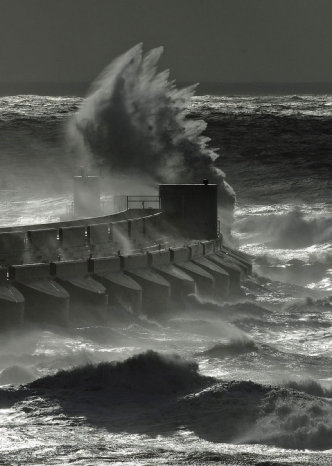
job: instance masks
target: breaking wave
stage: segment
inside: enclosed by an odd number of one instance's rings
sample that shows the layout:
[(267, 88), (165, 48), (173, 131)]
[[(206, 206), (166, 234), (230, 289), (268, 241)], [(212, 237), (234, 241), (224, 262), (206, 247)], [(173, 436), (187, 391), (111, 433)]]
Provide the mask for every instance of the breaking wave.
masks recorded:
[[(14, 392), (10, 390), (0, 390), (0, 406), (5, 407), (19, 401), (31, 399), (33, 403), (43, 403), (44, 395), (58, 403), (64, 413), (71, 416), (83, 415), (89, 422), (100, 424), (111, 431), (149, 432), (153, 435), (186, 427), (201, 438), (213, 442), (260, 443), (295, 449), (332, 449), (332, 402), (327, 397), (332, 395), (314, 382), (288, 382), (285, 387), (258, 384), (250, 381), (235, 381), (225, 382), (199, 374), (197, 363), (184, 360), (176, 355), (163, 355), (153, 351), (149, 351), (116, 363), (104, 363), (76, 368), (37, 380)], [(34, 417), (42, 415), (43, 408), (38, 412), (37, 405), (35, 410), (29, 411)]]
[(332, 295), (321, 298), (315, 299), (307, 296), (305, 300), (298, 300), (292, 303), (285, 306), (285, 310), (286, 308), (289, 312), (302, 314), (305, 312), (313, 312), (318, 313), (322, 311), (332, 311)]
[(307, 220), (302, 212), (298, 209), (294, 209), (282, 219), (278, 226), (274, 225), (276, 236), (274, 243), (275, 246), (279, 246), (291, 248), (299, 248), (309, 246), (313, 244), (326, 242), (332, 238), (332, 219), (328, 218)]
[(30, 384), (30, 388), (39, 389), (87, 389), (92, 386), (111, 391), (127, 391), (159, 394), (180, 392), (195, 386), (201, 385), (209, 379), (198, 374), (198, 364), (192, 361), (186, 361), (176, 355), (161, 355), (151, 350), (144, 353), (136, 355), (122, 362), (107, 362), (96, 365), (89, 365), (75, 368), (67, 371), (61, 371), (56, 374), (35, 381)]
[[(251, 368), (254, 370), (260, 367), (264, 367), (266, 371), (282, 371), (286, 373), (290, 373), (292, 378), (300, 376), (303, 377), (305, 373), (307, 377), (326, 377), (332, 369), (332, 360), (330, 356), (305, 354), (290, 352), (282, 350), (275, 346), (264, 343), (257, 342), (251, 339), (246, 338), (238, 339), (234, 338), (226, 342), (218, 343), (203, 351), (196, 353), (196, 355), (216, 359), (222, 361), (222, 364), (229, 364), (230, 360), (236, 360), (238, 366), (244, 365), (247, 369)], [(311, 393), (321, 396), (323, 392), (317, 392)], [(294, 385), (294, 388), (301, 388)], [(319, 367), (324, 368), (320, 371)]]
[(255, 343), (255, 342), (251, 340), (247, 340), (243, 339), (244, 340), (232, 340), (227, 343), (222, 343), (215, 345), (211, 348), (203, 352), (202, 354), (212, 357), (221, 358), (229, 356), (234, 356), (245, 353), (252, 352), (259, 352), (259, 347)]
[(221, 304), (211, 300), (192, 294), (187, 297), (188, 302), (192, 309), (197, 309), (212, 313), (219, 317), (226, 318), (233, 320), (237, 320), (238, 318), (242, 318), (246, 316), (261, 317), (269, 315), (270, 311), (259, 305), (254, 302), (248, 301), (238, 302), (234, 304), (232, 303), (227, 303)]
[(283, 215), (278, 215), (252, 216), (246, 219), (239, 221), (237, 226), (240, 232), (252, 233), (263, 237), (268, 241), (270, 245), (276, 248), (284, 248), (295, 249), (307, 247), (317, 243), (320, 244), (331, 240), (332, 236), (332, 218), (307, 219), (304, 214), (300, 209), (296, 208)]
[(150, 176), (154, 181), (169, 183), (182, 183), (199, 182), (204, 178), (219, 184), (220, 201), (223, 206), (234, 208), (235, 194), (231, 187), (226, 183), (224, 173), (213, 164), (218, 156), (215, 149), (209, 147), (210, 139), (202, 134), (207, 124), (201, 120), (188, 119), (190, 101), (196, 86), (180, 89), (176, 88), (174, 81), (169, 81), (169, 71), (157, 72), (157, 65), (164, 48), (156, 48), (143, 55), (142, 43), (132, 48), (112, 62), (92, 85), (89, 94), (72, 120), (69, 129), (70, 140), (74, 151), (79, 157), (84, 156), (80, 161), (86, 164), (96, 164), (109, 170), (111, 174), (124, 173), (136, 174), (140, 177)]
[(285, 386), (299, 391), (302, 391), (310, 395), (321, 397), (332, 398), (332, 390), (324, 387), (318, 382), (314, 380), (310, 379), (306, 379), (298, 381), (292, 380), (285, 383)]
[[(259, 414), (248, 432), (243, 436), (239, 438), (239, 441), (270, 444), (286, 448), (321, 450), (332, 448), (332, 405), (330, 400), (302, 393), (296, 390), (277, 387), (268, 387), (259, 401), (258, 406)], [(260, 387), (253, 386), (251, 398), (257, 399), (260, 392)], [(246, 394), (248, 402), (248, 391)]]
[(21, 384), (30, 382), (36, 378), (36, 376), (33, 371), (29, 370), (26, 368), (16, 365), (7, 368), (1, 371), (0, 376), (0, 385), (13, 384)]

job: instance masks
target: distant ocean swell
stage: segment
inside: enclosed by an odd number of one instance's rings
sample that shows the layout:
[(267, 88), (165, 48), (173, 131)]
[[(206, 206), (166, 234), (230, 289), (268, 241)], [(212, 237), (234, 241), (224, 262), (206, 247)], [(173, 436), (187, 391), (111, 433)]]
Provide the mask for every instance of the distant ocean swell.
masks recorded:
[[(220, 147), (220, 156), (216, 164), (224, 170), (230, 183), (234, 186), (240, 202), (264, 202), (266, 195), (266, 185), (269, 185), (269, 200), (273, 202), (286, 201), (304, 202), (323, 201), (330, 202), (330, 174), (332, 167), (332, 112), (331, 97), (306, 96), (295, 100), (292, 96), (270, 97), (239, 97), (197, 96), (192, 98), (188, 116), (194, 118), (204, 118), (208, 124), (206, 134), (212, 138), (214, 147)], [(0, 98), (0, 127), (1, 131), (0, 152), (2, 166), (8, 167), (6, 176), (2, 176), (3, 186), (13, 189), (28, 188), (28, 180), (35, 179), (36, 187), (43, 186), (40, 173), (50, 177), (50, 167), (60, 183), (59, 187), (69, 189), (74, 160), (65, 144), (66, 133), (65, 128), (69, 119), (82, 103), (82, 99), (74, 97), (57, 97), (18, 96)], [(279, 108), (279, 101), (290, 108), (286, 111)], [(58, 183), (54, 183), (50, 186), (55, 192), (59, 191)], [(31, 167), (34, 161), (35, 174)]]

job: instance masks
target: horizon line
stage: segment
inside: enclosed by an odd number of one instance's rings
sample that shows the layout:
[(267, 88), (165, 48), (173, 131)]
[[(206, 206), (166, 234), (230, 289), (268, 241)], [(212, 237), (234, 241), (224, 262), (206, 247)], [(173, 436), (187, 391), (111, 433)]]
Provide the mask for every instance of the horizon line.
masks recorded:
[[(275, 94), (294, 94), (298, 93), (311, 94), (332, 94), (332, 81), (295, 82), (277, 81), (247, 81), (237, 82), (203, 81), (198, 83), (196, 90), (196, 95), (215, 94), (264, 94), (268, 93)], [(25, 94), (56, 95), (68, 95), (81, 97), (85, 96), (90, 87), (91, 83), (86, 81), (14, 81), (5, 81), (0, 83), (0, 96)], [(176, 81), (177, 87), (184, 87), (195, 83), (187, 81)]]

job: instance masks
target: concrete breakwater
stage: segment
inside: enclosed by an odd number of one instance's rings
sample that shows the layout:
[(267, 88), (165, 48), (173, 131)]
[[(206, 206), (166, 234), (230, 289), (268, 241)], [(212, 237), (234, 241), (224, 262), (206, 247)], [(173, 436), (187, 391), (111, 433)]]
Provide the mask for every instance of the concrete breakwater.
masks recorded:
[(92, 218), (45, 224), (20, 226), (0, 229), (0, 265), (5, 266), (15, 264), (46, 262), (60, 259), (80, 259), (87, 258), (91, 255), (97, 256), (117, 254), (119, 250), (123, 253), (132, 250), (151, 247), (163, 241), (163, 234), (159, 232), (163, 231), (163, 213), (153, 209), (141, 210), (129, 210), (110, 215)]
[[(226, 299), (239, 293), (241, 277), (251, 272), (251, 264), (248, 256), (225, 247), (218, 231), (217, 206), (217, 195), (218, 187), (204, 179), (202, 184), (159, 185), (158, 209), (128, 209), (113, 215), (85, 218), (56, 223), (0, 229), (0, 328), (21, 324), (26, 321), (67, 325), (78, 322), (83, 324), (104, 322), (112, 318), (115, 309), (124, 308), (131, 312), (157, 317), (167, 310), (179, 306), (185, 306), (187, 296), (192, 293), (204, 296)], [(92, 193), (86, 192), (85, 177), (81, 176), (84, 203)]]
[[(113, 254), (86, 258), (53, 260), (46, 262), (11, 264), (0, 268), (0, 324), (2, 328), (29, 321), (67, 325), (78, 320), (84, 322), (102, 322), (112, 317), (112, 306), (121, 306), (135, 313), (143, 312), (150, 316), (158, 316), (175, 304), (184, 303), (187, 295), (196, 292), (202, 296), (213, 296), (226, 299), (239, 293), (241, 277), (251, 273), (251, 262), (245, 254), (224, 247), (220, 238), (215, 240), (193, 242), (183, 247), (175, 247), (128, 254)], [(39, 229), (40, 235), (44, 229)]]

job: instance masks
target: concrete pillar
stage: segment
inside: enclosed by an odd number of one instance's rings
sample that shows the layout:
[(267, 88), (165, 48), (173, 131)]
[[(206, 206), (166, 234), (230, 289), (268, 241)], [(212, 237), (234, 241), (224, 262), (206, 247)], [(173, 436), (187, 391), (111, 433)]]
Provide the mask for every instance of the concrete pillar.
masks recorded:
[(54, 278), (70, 295), (70, 315), (75, 321), (93, 323), (98, 323), (104, 321), (107, 317), (107, 310), (108, 298), (105, 287), (100, 283), (92, 278), (88, 273), (88, 262), (85, 260), (73, 260), (71, 261), (62, 261), (52, 262), (50, 265), (51, 274)]
[(9, 328), (13, 327), (17, 327), (22, 325), (24, 321), (24, 298), (22, 294), (12, 285), (8, 282), (7, 277), (7, 268), (0, 268), (0, 332)]
[(208, 247), (205, 243), (205, 247), (201, 242), (196, 244), (189, 245), (190, 257), (193, 263), (199, 266), (213, 276), (215, 280), (215, 289), (214, 293), (216, 297), (220, 297), (224, 298), (229, 295), (229, 290), (230, 282), (228, 273), (218, 265), (213, 264), (204, 257), (204, 250), (208, 249)]
[(144, 222), (143, 218), (135, 218), (137, 219), (133, 219), (129, 220), (129, 225), (130, 239), (135, 245), (139, 245), (143, 243), (144, 241)]
[(109, 299), (109, 304), (116, 306), (121, 305), (126, 309), (135, 313), (140, 313), (142, 309), (142, 288), (135, 280), (124, 273), (121, 268), (120, 256), (111, 256), (113, 257), (97, 258), (93, 258), (89, 260), (89, 270), (94, 278), (105, 286)]
[(61, 252), (61, 258), (66, 260), (67, 259), (75, 259), (88, 258), (89, 254), (89, 250), (86, 239), (86, 231), (85, 226), (72, 226), (70, 227), (63, 227), (59, 229), (59, 233)]
[(229, 290), (231, 296), (236, 296), (240, 294), (241, 280), (242, 269), (234, 262), (231, 262), (228, 258), (223, 258), (215, 254), (210, 254), (206, 256), (206, 259), (212, 262), (221, 267), (229, 274), (230, 280)]
[(97, 274), (101, 274), (114, 273), (121, 272), (121, 261), (120, 256), (111, 256), (109, 257), (91, 258), (88, 262), (88, 269), (90, 273)]
[(58, 252), (59, 244), (58, 239), (58, 230), (54, 228), (49, 229), (43, 229), (29, 230), (27, 233), (28, 241), (32, 254), (32, 259), (36, 262), (46, 261), (49, 262), (56, 259)]
[(195, 282), (188, 274), (176, 267), (171, 262), (169, 250), (164, 250), (160, 251), (149, 252), (148, 255), (149, 264), (156, 272), (167, 280), (171, 286), (171, 298), (177, 302), (182, 303), (187, 295), (196, 292)]
[(201, 243), (203, 248), (203, 252), (204, 256), (214, 253), (216, 248), (216, 241), (214, 240), (211, 240), (207, 241), (202, 241)]
[(228, 256), (233, 259), (235, 259), (241, 263), (245, 266), (249, 275), (252, 273), (252, 261), (250, 256), (242, 252), (233, 249), (228, 247), (222, 246), (221, 248), (221, 252), (222, 252)]
[(0, 233), (0, 264), (6, 265), (13, 264), (19, 264), (24, 262), (27, 257), (26, 238), (26, 233), (21, 231), (13, 231), (7, 232)]
[(194, 259), (199, 257), (203, 257), (204, 255), (204, 251), (203, 244), (201, 243), (194, 243), (196, 244), (192, 244), (188, 245), (188, 246), (190, 253), (190, 259)]
[(88, 241), (90, 245), (97, 245), (101, 244), (108, 243), (110, 239), (109, 231), (109, 227), (108, 223), (101, 223), (99, 224), (92, 224), (87, 226), (87, 235)]
[(242, 276), (246, 276), (251, 274), (252, 266), (251, 264), (246, 261), (227, 251), (223, 249), (221, 250), (216, 252), (216, 255), (228, 261), (229, 262), (236, 264), (242, 271)]
[(108, 223), (103, 223), (99, 224), (92, 224), (87, 226), (87, 237), (90, 250), (91, 254), (96, 257), (102, 257), (106, 255), (110, 255), (114, 250), (114, 246), (111, 240)]
[(16, 265), (9, 267), (9, 277), (15, 287), (21, 292), (25, 299), (25, 319), (31, 321), (41, 323), (49, 323), (61, 325), (67, 325), (69, 321), (69, 296), (65, 289), (59, 284), (53, 280), (50, 276), (49, 264), (28, 264), (24, 265)]
[(205, 257), (196, 257), (192, 262), (200, 267), (209, 273), (214, 277), (215, 281), (215, 286), (214, 295), (217, 297), (225, 298), (229, 296), (230, 283), (230, 279), (229, 275), (226, 270), (225, 270), (218, 265), (210, 261)]
[(135, 255), (121, 256), (124, 273), (134, 279), (142, 288), (142, 305), (143, 311), (152, 316), (157, 316), (164, 311), (168, 310), (170, 305), (170, 294), (171, 288), (169, 282), (155, 271), (148, 268), (148, 258), (147, 254), (133, 254)]
[(212, 241), (214, 241), (214, 245), (215, 251), (216, 252), (220, 250), (223, 244), (223, 238), (220, 236), (214, 240)]
[(129, 231), (129, 224), (128, 220), (121, 220), (123, 221), (111, 222), (110, 225), (110, 232), (112, 240), (114, 243), (115, 247), (123, 253), (128, 253), (132, 248)]
[(155, 214), (148, 216), (144, 217), (144, 234), (147, 240), (157, 240), (160, 236), (160, 220), (162, 213), (157, 213), (159, 214)]
[(201, 267), (191, 262), (190, 261), (191, 253), (188, 247), (182, 248), (170, 248), (171, 260), (175, 266), (183, 271), (188, 275), (195, 281), (198, 293), (202, 296), (212, 297), (214, 293), (215, 281), (214, 277), (210, 273), (206, 271)]

